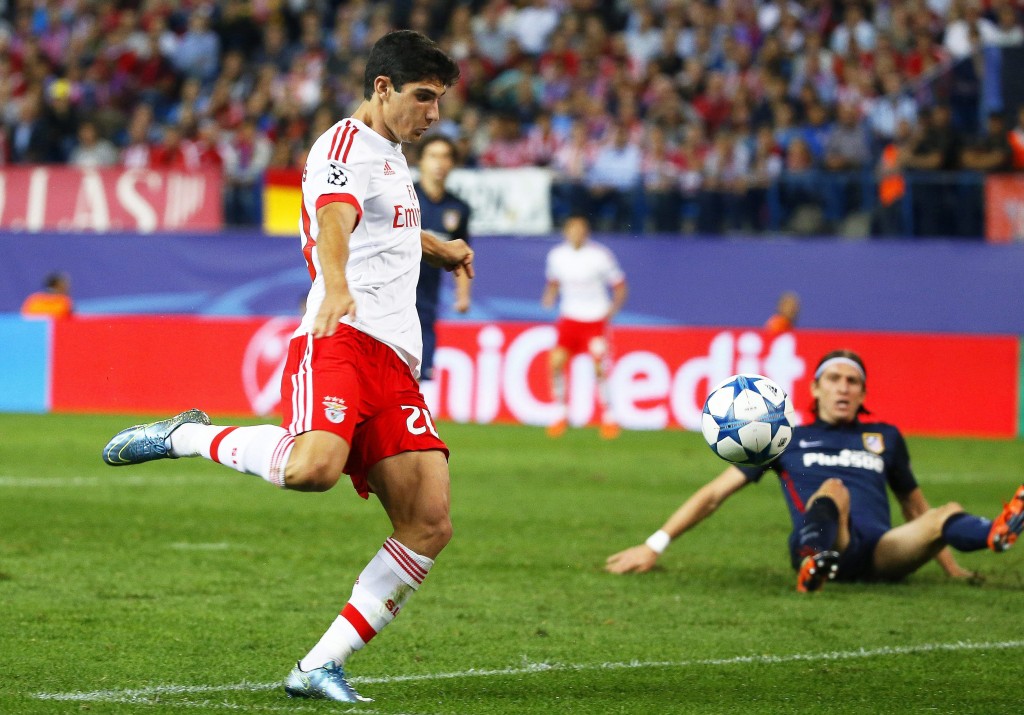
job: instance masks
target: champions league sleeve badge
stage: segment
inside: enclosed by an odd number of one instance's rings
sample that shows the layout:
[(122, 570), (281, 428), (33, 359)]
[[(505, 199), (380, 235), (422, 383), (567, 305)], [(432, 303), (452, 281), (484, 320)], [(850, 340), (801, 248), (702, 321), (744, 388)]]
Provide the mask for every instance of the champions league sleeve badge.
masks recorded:
[(327, 183), (339, 187), (345, 186), (348, 182), (348, 176), (340, 164), (331, 163), (328, 170)]

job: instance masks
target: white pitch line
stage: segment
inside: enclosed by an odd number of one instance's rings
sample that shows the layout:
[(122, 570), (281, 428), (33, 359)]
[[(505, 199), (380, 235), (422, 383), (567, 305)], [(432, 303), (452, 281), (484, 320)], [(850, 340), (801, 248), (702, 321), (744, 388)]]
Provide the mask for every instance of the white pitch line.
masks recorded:
[(180, 474), (160, 477), (135, 475), (131, 476), (87, 477), (23, 477), (4, 475), (0, 475), (0, 487), (27, 488), (60, 488), (103, 487), (107, 486), (120, 487), (134, 487), (143, 486), (154, 487), (180, 485), (200, 481), (209, 481), (208, 477), (201, 475), (189, 475)]
[[(677, 661), (637, 661), (582, 664), (533, 663), (522, 666), (497, 669), (472, 669), (456, 672), (374, 677), (351, 677), (352, 684), (386, 684), (467, 678), (515, 676), (549, 672), (576, 672), (606, 670), (625, 670), (643, 668), (688, 668), (706, 666), (724, 666), (758, 664), (772, 665), (796, 662), (820, 662), (945, 652), (996, 650), (1024, 648), (1024, 640), (993, 642), (976, 642), (962, 641), (904, 646), (888, 646), (852, 650), (779, 655), (765, 654)], [(60, 693), (36, 693), (34, 697), (42, 700), (88, 702), (135, 703), (155, 703), (152, 697), (171, 695), (193, 695), (222, 692), (256, 692), (280, 688), (281, 681), (270, 683), (252, 683), (246, 682), (222, 685), (170, 685), (131, 689)]]

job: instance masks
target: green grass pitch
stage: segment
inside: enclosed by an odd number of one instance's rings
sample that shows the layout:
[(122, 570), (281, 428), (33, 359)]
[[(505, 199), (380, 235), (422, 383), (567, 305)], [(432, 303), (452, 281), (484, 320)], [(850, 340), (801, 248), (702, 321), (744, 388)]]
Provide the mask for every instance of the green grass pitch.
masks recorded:
[[(101, 463), (98, 453), (108, 437), (132, 419), (115, 416), (0, 415), (0, 714), (97, 713), (353, 712), (391, 714), (730, 713), (993, 713), (1020, 709), (1019, 676), (1024, 658), (1024, 545), (1003, 555), (981, 552), (958, 557), (988, 577), (981, 588), (948, 580), (933, 563), (900, 585), (830, 585), (821, 593), (798, 597), (784, 548), (788, 522), (776, 479), (741, 491), (713, 518), (671, 546), (656, 573), (620, 578), (601, 571), (607, 554), (643, 540), (692, 491), (723, 468), (695, 433), (627, 433), (615, 442), (601, 442), (593, 429), (575, 430), (555, 442), (533, 427), (440, 425), (452, 454), (454, 540), (397, 621), (349, 663), (352, 680), (373, 702), (356, 708), (286, 699), (278, 684), (294, 662), (313, 644), (347, 599), (352, 581), (389, 532), (380, 505), (364, 502), (343, 485), (325, 494), (282, 493), (258, 479), (198, 460), (178, 460), (112, 470)], [(994, 515), (1024, 477), (1024, 442), (909, 439), (918, 478), (932, 505), (955, 499), (979, 514)]]

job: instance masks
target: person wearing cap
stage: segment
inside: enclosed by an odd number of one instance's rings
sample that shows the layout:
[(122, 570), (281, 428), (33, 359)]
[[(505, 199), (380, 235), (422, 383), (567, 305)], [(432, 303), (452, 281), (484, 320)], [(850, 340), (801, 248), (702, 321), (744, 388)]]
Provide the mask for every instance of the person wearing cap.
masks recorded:
[[(995, 520), (969, 514), (955, 501), (934, 508), (929, 505), (911, 470), (908, 449), (899, 429), (889, 423), (865, 421), (866, 371), (863, 361), (854, 351), (838, 350), (826, 354), (818, 363), (811, 386), (815, 421), (795, 427), (791, 444), (776, 460), (762, 467), (731, 466), (692, 495), (646, 542), (609, 556), (605, 568), (615, 574), (648, 572), (671, 541), (713, 514), (730, 496), (771, 470), (777, 473), (792, 522), (789, 547), (799, 592), (817, 591), (828, 581), (893, 581), (903, 579), (934, 558), (950, 577), (980, 582), (980, 576), (959, 566), (948, 546), (963, 552), (986, 549), (1001, 553), (1013, 544), (1024, 525), (1024, 486), (1020, 486)], [(892, 490), (907, 521), (893, 528), (887, 490)]]

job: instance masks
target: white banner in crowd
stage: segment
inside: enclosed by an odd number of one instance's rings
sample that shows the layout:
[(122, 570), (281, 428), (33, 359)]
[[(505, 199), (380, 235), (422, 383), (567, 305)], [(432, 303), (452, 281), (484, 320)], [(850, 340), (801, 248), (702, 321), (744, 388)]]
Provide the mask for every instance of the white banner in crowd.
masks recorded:
[(452, 171), (447, 180), (448, 189), (468, 203), (472, 210), (469, 228), (471, 236), (482, 235), (537, 235), (550, 233), (553, 229), (550, 200), (551, 172), (540, 168), (520, 168), (516, 169), (457, 169)]

